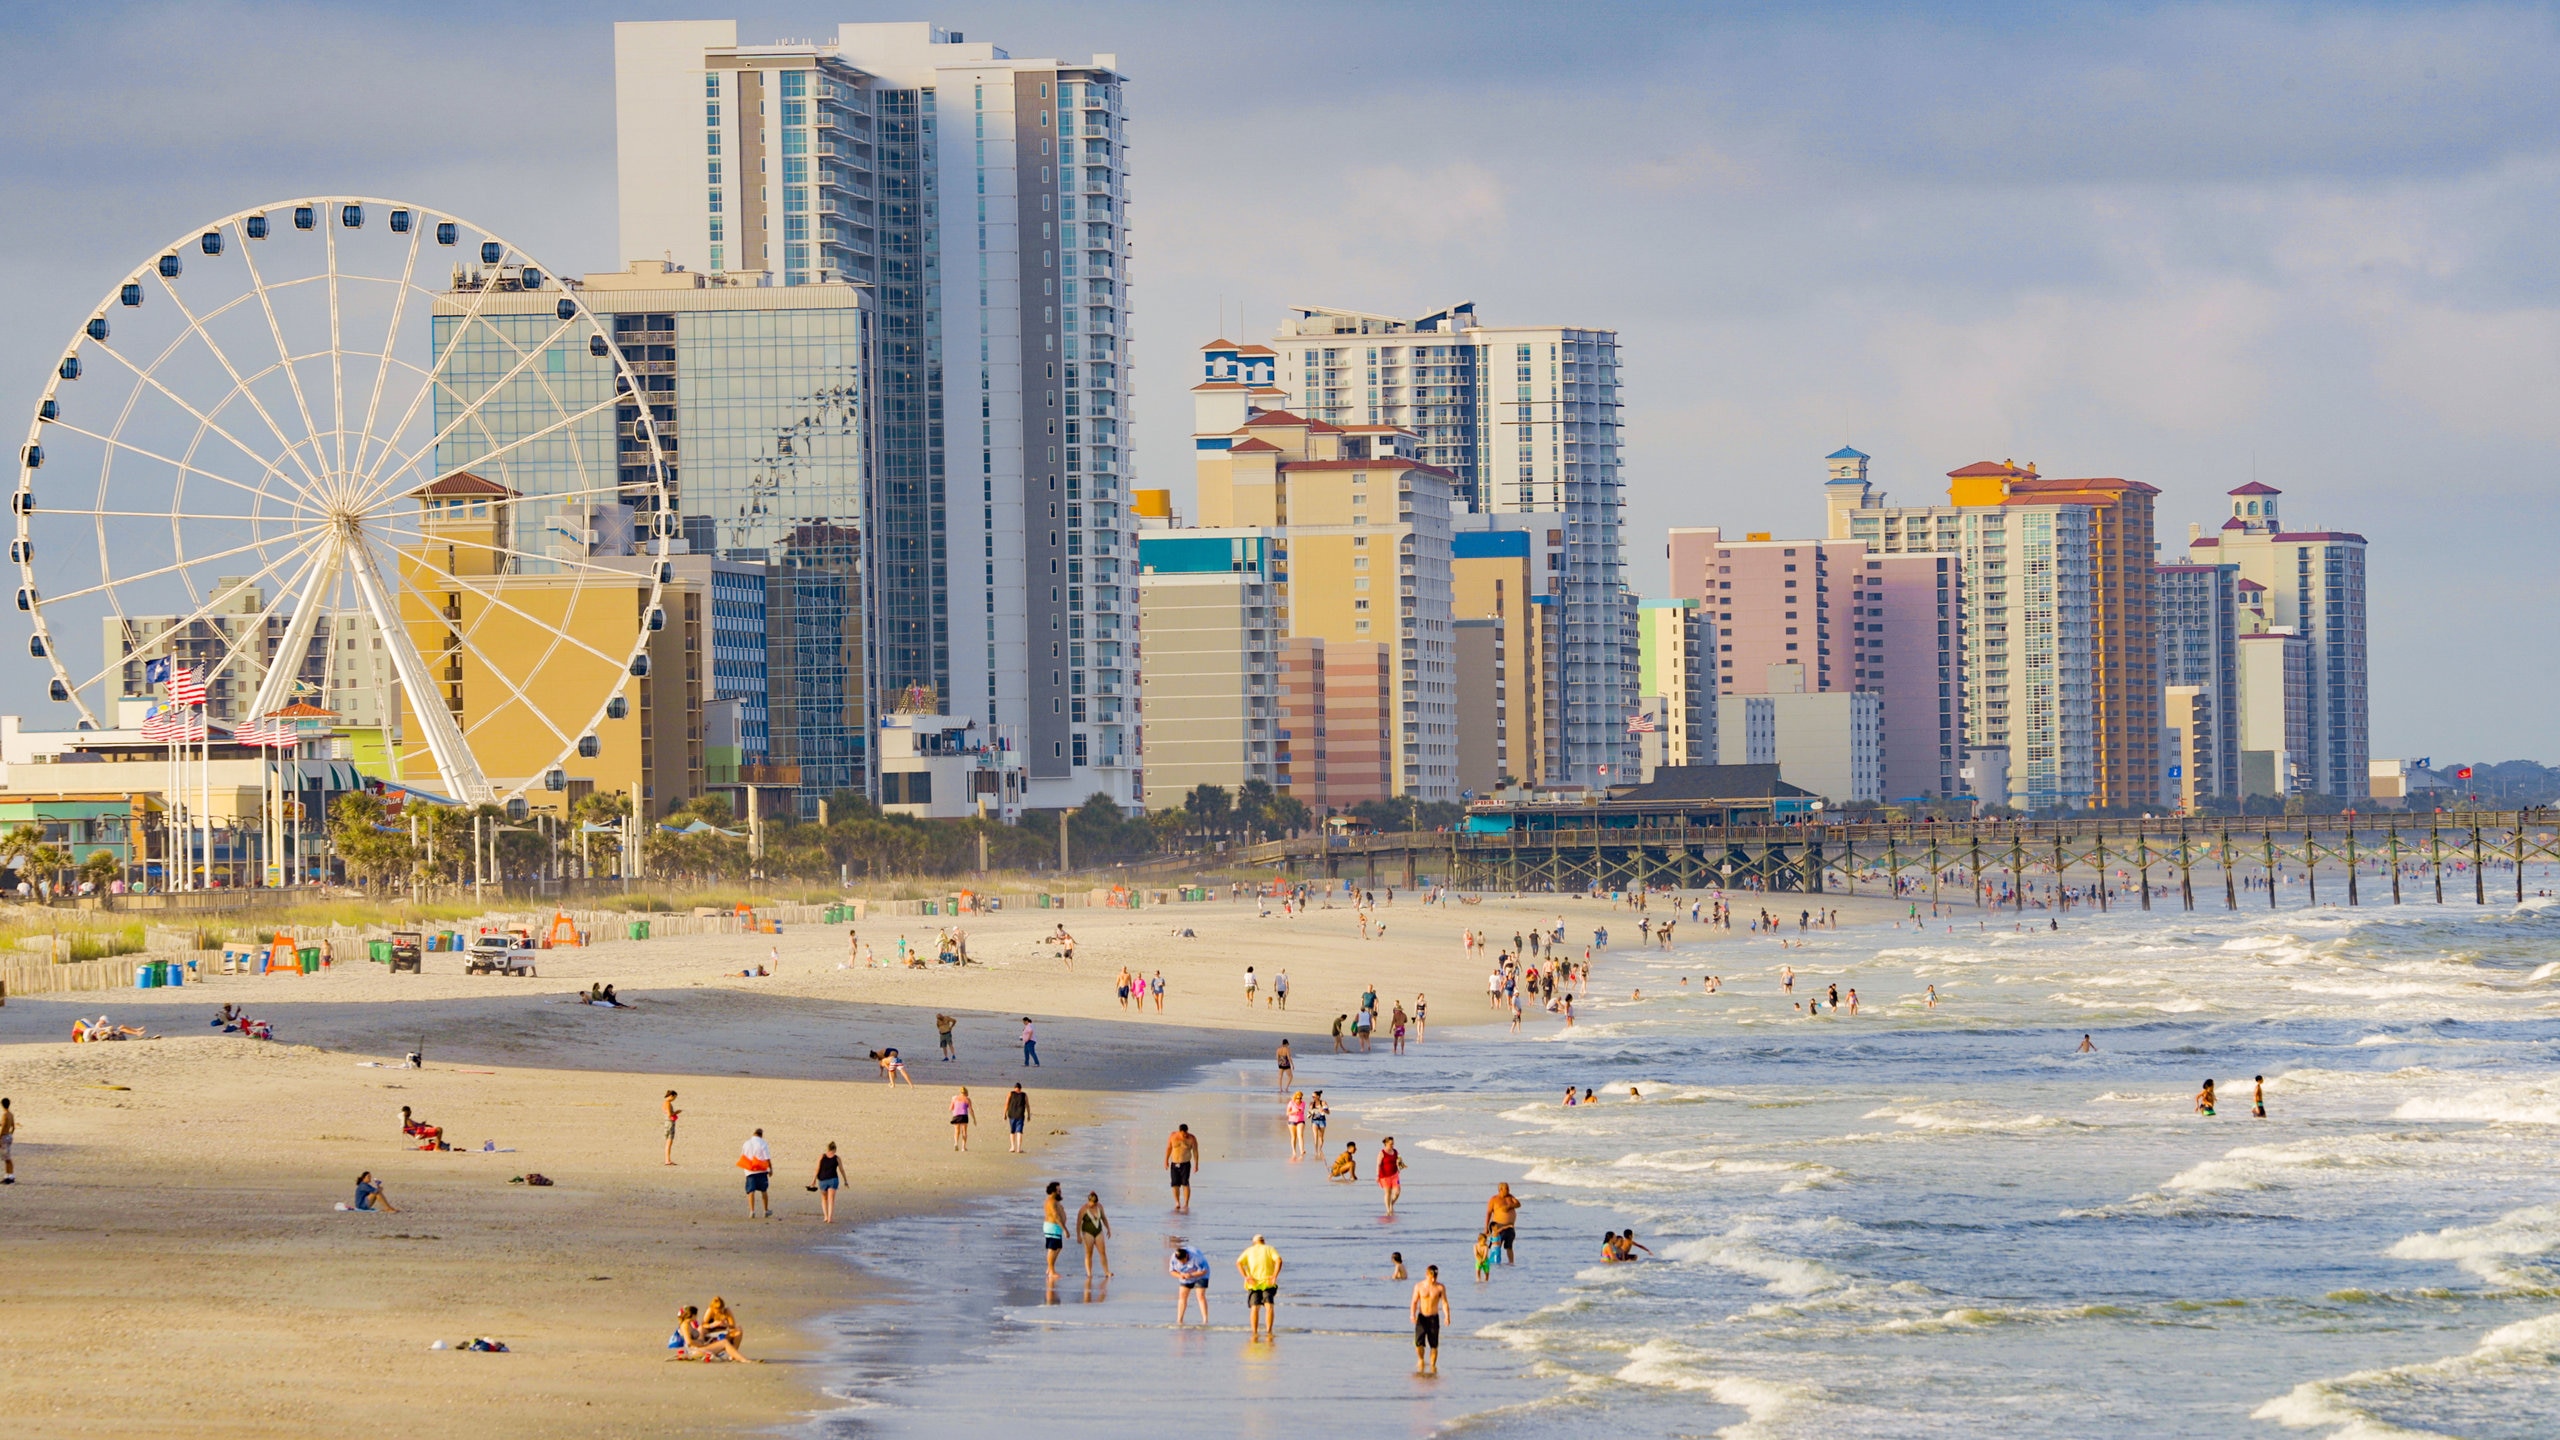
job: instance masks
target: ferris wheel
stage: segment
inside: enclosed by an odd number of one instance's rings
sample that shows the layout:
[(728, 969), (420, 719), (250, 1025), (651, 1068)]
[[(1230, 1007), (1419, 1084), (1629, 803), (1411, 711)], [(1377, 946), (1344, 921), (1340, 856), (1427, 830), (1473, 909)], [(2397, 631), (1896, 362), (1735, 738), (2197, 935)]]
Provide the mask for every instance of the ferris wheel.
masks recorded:
[(664, 616), (677, 528), (650, 387), (579, 293), (502, 237), (429, 207), (339, 195), (292, 200), (226, 216), (153, 253), (107, 293), (61, 354), (32, 420), (12, 498), (18, 609), (33, 623), (28, 652), (51, 667), (50, 693), (87, 729), (117, 727), (168, 660), (206, 687), (216, 725), (319, 712), (377, 744), (390, 773), (473, 803), (516, 800), (599, 754), (605, 722), (623, 720)]

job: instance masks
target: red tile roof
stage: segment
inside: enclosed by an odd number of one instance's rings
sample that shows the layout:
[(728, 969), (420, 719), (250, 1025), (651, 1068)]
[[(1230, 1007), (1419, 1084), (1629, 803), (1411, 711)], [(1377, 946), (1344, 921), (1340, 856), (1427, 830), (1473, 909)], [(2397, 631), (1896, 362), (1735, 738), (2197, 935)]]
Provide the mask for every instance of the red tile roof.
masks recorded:
[(1246, 421), (1244, 428), (1271, 427), (1304, 427), (1311, 433), (1342, 433), (1341, 428), (1324, 421), (1305, 418), (1285, 410), (1262, 411)]
[(1231, 455), (1244, 453), (1279, 452), (1281, 447), (1259, 439), (1248, 438), (1229, 445), (1226, 453)]
[(1210, 341), (1200, 347), (1202, 351), (1230, 350), (1235, 348), (1234, 342), (1223, 338), (1218, 338)]
[(1281, 468), (1289, 471), (1386, 470), (1412, 470), (1454, 480), (1454, 472), (1443, 468), (1398, 457), (1383, 457), (1375, 459), (1281, 461)]
[(2032, 478), (2032, 472), (2003, 462), (1992, 462), (1984, 461), (1948, 472), (1948, 479), (2005, 476)]
[(2283, 493), (2279, 489), (2255, 481), (2227, 492), (2231, 496), (2277, 495)]
[(475, 495), (492, 496), (514, 496), (519, 492), (466, 471), (455, 471), (408, 492), (414, 496), (429, 496), (442, 497)]
[(1257, 344), (1251, 344), (1237, 347), (1236, 353), (1240, 355), (1275, 355), (1278, 353), (1270, 347)]

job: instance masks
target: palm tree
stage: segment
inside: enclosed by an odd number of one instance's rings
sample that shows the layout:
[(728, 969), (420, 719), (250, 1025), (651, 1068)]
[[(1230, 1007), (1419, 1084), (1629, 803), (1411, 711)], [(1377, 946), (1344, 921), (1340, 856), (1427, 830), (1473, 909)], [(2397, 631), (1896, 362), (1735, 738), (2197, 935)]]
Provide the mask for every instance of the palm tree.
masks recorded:
[(1184, 799), (1184, 809), (1204, 833), (1212, 833), (1224, 824), (1232, 814), (1233, 804), (1228, 791), (1217, 785), (1204, 783), (1194, 788)]
[(1276, 829), (1292, 836), (1302, 833), (1314, 823), (1313, 814), (1306, 804), (1292, 795), (1280, 794), (1272, 800), (1265, 811), (1269, 820)]
[(1247, 829), (1246, 840), (1251, 841), (1253, 827), (1268, 823), (1271, 807), (1277, 797), (1275, 790), (1267, 781), (1257, 778), (1245, 782), (1238, 790), (1235, 805), (1236, 816)]
[(41, 830), (33, 824), (21, 824), (0, 838), (0, 863), (17, 872), (22, 882), (32, 886), (49, 880), (67, 865), (67, 856), (60, 848), (46, 841)]

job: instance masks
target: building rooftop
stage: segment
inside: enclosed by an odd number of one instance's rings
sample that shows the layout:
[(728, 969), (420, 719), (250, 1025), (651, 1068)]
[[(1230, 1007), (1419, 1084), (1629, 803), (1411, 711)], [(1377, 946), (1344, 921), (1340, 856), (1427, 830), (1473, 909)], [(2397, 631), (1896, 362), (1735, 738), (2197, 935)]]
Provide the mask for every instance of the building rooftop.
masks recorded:
[(1843, 459), (1867, 460), (1871, 457), (1849, 446), (1844, 446), (1840, 449), (1823, 458), (1834, 460)]
[(2278, 495), (2282, 493), (2278, 488), (2253, 481), (2227, 492), (2231, 496), (2245, 496)]

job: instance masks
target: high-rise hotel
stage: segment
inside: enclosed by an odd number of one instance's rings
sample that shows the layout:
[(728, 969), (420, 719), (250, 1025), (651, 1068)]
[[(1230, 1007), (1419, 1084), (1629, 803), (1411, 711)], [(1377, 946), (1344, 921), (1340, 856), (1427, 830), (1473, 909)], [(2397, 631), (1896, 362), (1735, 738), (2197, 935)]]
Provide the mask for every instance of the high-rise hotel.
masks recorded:
[(1097, 790), (1126, 805), (1134, 800), (1137, 758), (1134, 528), (1128, 514), (1127, 168), (1123, 78), (1107, 53), (1085, 62), (1023, 58), (924, 23), (843, 24), (832, 39), (740, 45), (733, 20), (616, 25), (620, 237), (624, 257), (661, 260), (732, 283), (786, 286), (845, 281), (871, 289), (875, 312), (874, 455), (864, 523), (867, 672), (879, 710), (923, 688), (945, 714), (982, 716), (999, 743), (1022, 753), (1030, 807), (1077, 804)]
[(1615, 784), (1634, 772), (1638, 746), (1625, 721), (1636, 710), (1639, 652), (1636, 597), (1628, 590), (1622, 533), (1620, 357), (1616, 331), (1576, 327), (1489, 325), (1467, 304), (1414, 319), (1313, 306), (1295, 308), (1269, 345), (1277, 357), (1272, 381), (1285, 407), (1307, 419), (1345, 427), (1392, 426), (1413, 432), (1415, 459), (1450, 473), (1459, 531), (1552, 532), (1555, 569), (1538, 573), (1554, 614), (1553, 643), (1544, 657), (1556, 700), (1534, 769), (1524, 756), (1510, 767), (1520, 776), (1555, 784)]

